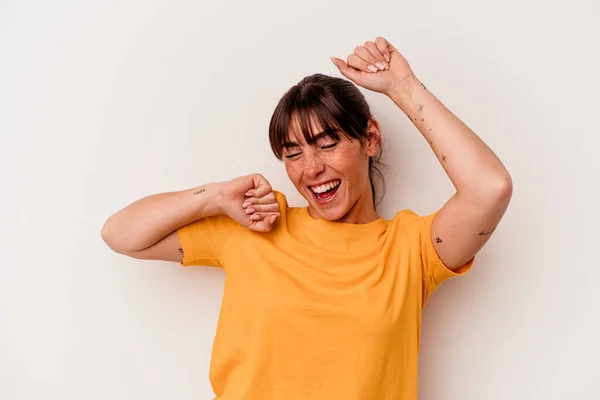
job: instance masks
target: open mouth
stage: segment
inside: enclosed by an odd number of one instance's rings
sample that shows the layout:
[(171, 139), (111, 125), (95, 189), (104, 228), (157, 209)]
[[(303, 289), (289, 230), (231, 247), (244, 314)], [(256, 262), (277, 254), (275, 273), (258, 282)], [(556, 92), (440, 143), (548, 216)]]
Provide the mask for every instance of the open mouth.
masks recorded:
[(341, 180), (334, 180), (318, 186), (309, 186), (309, 188), (317, 200), (321, 202), (325, 202), (331, 200), (337, 191), (341, 184)]

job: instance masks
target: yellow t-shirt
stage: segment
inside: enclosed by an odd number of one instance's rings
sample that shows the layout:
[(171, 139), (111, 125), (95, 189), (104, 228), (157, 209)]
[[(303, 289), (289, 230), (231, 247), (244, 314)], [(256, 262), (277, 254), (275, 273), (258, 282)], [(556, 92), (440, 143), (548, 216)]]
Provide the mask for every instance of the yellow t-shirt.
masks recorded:
[(251, 232), (226, 216), (209, 217), (181, 228), (177, 232), (185, 254), (182, 265), (207, 265), (223, 267), (226, 272), (224, 292), (210, 366), (210, 380), (218, 400), (397, 400), (417, 400), (417, 370), (422, 309), (429, 295), (445, 279), (466, 272), (473, 263), (472, 259), (456, 273), (445, 267), (435, 251), (430, 236), (431, 224), (436, 213), (421, 218), (410, 210), (399, 211), (391, 222), (381, 218), (368, 224), (347, 224), (312, 218), (306, 208), (288, 207), (285, 195), (275, 192), (280, 205), (281, 216), (270, 233)]

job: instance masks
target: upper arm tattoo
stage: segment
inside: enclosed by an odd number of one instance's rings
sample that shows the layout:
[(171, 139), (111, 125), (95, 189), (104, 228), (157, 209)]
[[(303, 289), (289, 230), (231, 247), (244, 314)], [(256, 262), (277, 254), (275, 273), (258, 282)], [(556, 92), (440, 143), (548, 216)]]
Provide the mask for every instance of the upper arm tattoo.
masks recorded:
[(483, 231), (480, 232), (479, 235), (488, 235), (492, 233), (493, 231), (494, 233), (495, 228), (493, 228), (493, 229), (487, 232)]

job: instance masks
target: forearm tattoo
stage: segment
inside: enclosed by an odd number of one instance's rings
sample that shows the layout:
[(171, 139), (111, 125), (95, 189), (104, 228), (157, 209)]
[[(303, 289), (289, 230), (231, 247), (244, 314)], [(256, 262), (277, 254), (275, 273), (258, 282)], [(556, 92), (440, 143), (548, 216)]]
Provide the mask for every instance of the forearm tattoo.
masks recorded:
[(199, 190), (195, 192), (194, 191), (194, 195), (200, 194), (206, 191), (207, 190), (203, 188)]

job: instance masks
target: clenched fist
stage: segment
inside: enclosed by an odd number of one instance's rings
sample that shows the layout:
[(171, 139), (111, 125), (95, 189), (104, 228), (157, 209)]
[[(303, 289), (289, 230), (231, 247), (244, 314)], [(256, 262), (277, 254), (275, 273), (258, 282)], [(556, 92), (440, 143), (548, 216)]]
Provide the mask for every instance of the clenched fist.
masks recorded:
[(256, 173), (248, 175), (241, 176), (225, 182), (221, 183), (221, 189), (223, 197), (224, 208), (224, 212), (234, 220), (243, 226), (251, 230), (259, 232), (267, 232), (271, 230), (276, 219), (280, 217), (279, 206), (275, 195), (269, 183), (261, 174)]

